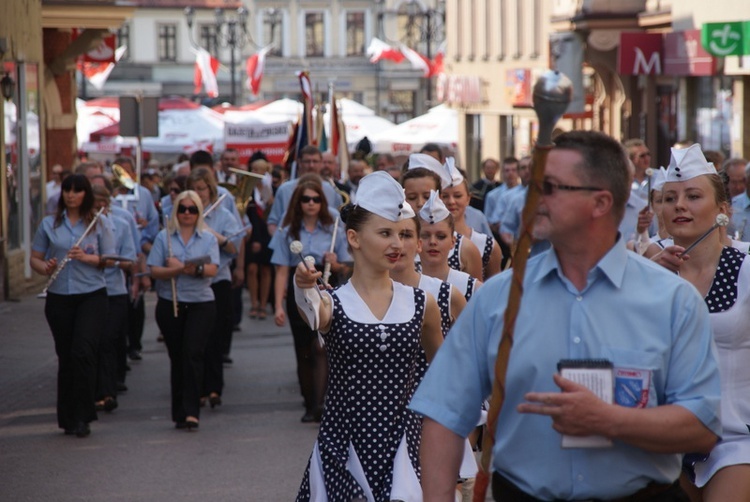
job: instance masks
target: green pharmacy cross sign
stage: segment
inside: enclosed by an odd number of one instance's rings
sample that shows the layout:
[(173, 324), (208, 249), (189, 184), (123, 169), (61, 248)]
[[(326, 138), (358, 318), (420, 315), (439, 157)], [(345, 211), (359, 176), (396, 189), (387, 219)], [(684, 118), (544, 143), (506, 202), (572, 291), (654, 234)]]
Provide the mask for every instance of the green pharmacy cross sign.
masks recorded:
[(750, 55), (750, 21), (738, 21), (736, 22), (731, 22), (709, 23), (703, 24), (701, 32), (701, 43), (705, 50), (711, 54), (718, 57)]

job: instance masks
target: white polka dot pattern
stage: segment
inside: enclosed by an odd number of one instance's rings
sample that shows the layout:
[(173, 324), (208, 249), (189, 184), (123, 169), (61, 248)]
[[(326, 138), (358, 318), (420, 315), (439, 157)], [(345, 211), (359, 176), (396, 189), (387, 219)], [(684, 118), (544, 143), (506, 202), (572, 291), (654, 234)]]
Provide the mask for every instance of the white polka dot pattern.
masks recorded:
[(714, 313), (726, 311), (734, 305), (737, 299), (737, 285), (740, 270), (745, 254), (735, 248), (725, 247), (721, 255), (720, 260), (711, 288), (705, 298), (710, 313)]

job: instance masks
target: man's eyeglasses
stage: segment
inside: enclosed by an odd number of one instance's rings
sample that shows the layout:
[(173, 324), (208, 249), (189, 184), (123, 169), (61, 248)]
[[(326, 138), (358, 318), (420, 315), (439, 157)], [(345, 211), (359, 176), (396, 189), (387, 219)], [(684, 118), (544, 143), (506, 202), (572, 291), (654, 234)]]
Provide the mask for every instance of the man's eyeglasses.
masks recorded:
[(180, 204), (179, 204), (177, 208), (177, 213), (179, 214), (183, 214), (188, 213), (192, 215), (197, 215), (199, 214), (199, 210), (197, 206), (187, 206)]
[(599, 191), (604, 189), (598, 187), (584, 186), (578, 186), (564, 185), (551, 182), (551, 181), (546, 180), (542, 182), (542, 193), (547, 196), (554, 194), (555, 190), (572, 191)]
[(315, 202), (313, 203), (320, 204), (321, 202), (321, 197), (319, 196), (306, 196), (304, 195), (300, 197), (301, 202), (304, 203)]

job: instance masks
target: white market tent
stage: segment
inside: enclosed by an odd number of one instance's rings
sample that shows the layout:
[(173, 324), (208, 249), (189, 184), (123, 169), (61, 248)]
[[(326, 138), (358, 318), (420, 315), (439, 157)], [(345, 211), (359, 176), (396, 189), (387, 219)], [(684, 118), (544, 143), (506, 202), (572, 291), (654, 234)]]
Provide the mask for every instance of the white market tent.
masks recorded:
[(431, 109), (425, 114), (368, 137), (372, 144), (374, 153), (388, 153), (396, 155), (406, 155), (417, 152), (427, 143), (434, 143), (456, 149), (458, 142), (458, 112), (442, 104)]
[[(341, 119), (344, 123), (348, 149), (352, 151), (360, 140), (367, 136), (370, 141), (373, 136), (395, 127), (394, 123), (375, 114), (373, 110), (355, 101), (345, 98), (338, 99), (340, 115)], [(325, 121), (326, 133), (330, 139), (330, 110), (326, 110), (324, 118)]]

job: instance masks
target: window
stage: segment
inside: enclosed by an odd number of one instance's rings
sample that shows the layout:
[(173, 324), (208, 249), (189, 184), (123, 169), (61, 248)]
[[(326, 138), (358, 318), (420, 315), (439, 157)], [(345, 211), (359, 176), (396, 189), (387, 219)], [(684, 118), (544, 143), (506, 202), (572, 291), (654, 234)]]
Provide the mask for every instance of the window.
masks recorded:
[(325, 40), (324, 27), (324, 16), (322, 12), (318, 12), (314, 13), (305, 13), (305, 36), (306, 44), (305, 57), (324, 57), (324, 44)]
[(126, 61), (130, 60), (130, 26), (126, 23), (121, 26), (117, 31), (117, 39), (116, 43), (117, 47), (125, 46), (127, 48), (120, 59), (120, 61)]
[(214, 24), (204, 24), (200, 26), (199, 44), (208, 52), (216, 58), (218, 54), (218, 43), (216, 25)]
[(263, 29), (263, 34), (262, 45), (267, 45), (272, 44), (275, 46), (268, 52), (268, 56), (282, 56), (283, 50), (283, 16), (281, 10), (274, 8), (269, 8), (264, 12)]
[(160, 24), (158, 27), (158, 57), (159, 61), (176, 61), (176, 24)]
[(365, 16), (364, 12), (346, 12), (346, 56), (360, 56), (364, 54), (365, 50)]

